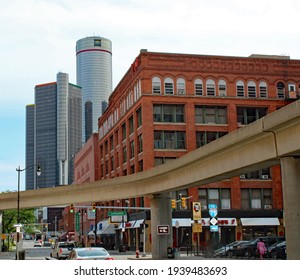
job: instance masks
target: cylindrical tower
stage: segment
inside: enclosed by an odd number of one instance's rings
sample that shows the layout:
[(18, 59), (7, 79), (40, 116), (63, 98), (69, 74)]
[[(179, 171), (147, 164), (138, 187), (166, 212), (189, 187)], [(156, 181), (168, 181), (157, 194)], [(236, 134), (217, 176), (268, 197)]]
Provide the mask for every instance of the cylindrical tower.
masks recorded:
[(76, 55), (77, 77), (77, 83), (82, 89), (82, 139), (84, 144), (87, 141), (91, 134), (98, 131), (98, 119), (106, 108), (107, 106), (109, 96), (112, 91), (112, 42), (108, 39), (96, 36), (88, 37), (78, 40), (76, 44)]

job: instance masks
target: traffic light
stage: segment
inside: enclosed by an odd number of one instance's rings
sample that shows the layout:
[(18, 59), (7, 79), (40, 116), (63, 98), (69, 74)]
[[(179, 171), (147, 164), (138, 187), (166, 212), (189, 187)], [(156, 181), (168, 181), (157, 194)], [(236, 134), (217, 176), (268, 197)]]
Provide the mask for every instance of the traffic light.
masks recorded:
[(187, 198), (183, 197), (181, 199), (181, 206), (182, 208), (186, 208), (187, 206), (186, 199)]
[(92, 211), (95, 212), (96, 212), (96, 203), (92, 203)]
[(174, 199), (171, 200), (171, 205), (172, 209), (176, 209), (176, 200)]
[(70, 207), (70, 213), (74, 213), (74, 204), (71, 204)]

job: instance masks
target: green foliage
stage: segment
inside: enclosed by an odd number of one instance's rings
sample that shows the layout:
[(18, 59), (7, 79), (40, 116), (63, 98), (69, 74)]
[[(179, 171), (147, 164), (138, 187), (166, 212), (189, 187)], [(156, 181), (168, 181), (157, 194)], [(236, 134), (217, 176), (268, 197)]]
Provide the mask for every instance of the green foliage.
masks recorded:
[[(16, 227), (15, 229), (14, 225), (17, 224), (17, 210), (7, 210), (3, 211), (3, 225), (2, 223), (3, 229), (3, 233), (5, 233), (9, 234), (16, 231)], [(26, 231), (30, 233), (32, 230), (32, 226), (26, 226), (28, 224), (32, 224), (35, 222), (34, 209), (20, 209), (20, 222), (24, 227)]]

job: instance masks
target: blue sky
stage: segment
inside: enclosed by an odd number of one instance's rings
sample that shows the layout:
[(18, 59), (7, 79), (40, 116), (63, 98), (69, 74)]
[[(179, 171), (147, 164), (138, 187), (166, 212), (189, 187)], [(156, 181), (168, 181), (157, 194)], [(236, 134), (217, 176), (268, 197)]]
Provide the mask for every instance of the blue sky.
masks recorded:
[[(13, 191), (17, 189), (17, 167), (25, 168), (25, 105), (34, 103), (34, 88), (37, 84), (55, 81), (57, 72), (61, 71), (69, 74), (70, 82), (76, 84), (76, 65), (75, 46), (77, 40), (89, 36), (97, 35), (111, 39), (113, 46), (113, 84), (115, 88), (142, 48), (150, 51), (237, 56), (248, 56), (252, 53), (282, 55), (290, 55), (292, 59), (300, 59), (300, 35), (299, 22), (300, 2), (296, 0), (184, 0), (123, 0), (16, 0), (8, 1), (0, 0), (1, 9), (0, 14), (0, 119), (0, 191)], [(21, 189), (24, 189), (25, 173), (21, 174)]]

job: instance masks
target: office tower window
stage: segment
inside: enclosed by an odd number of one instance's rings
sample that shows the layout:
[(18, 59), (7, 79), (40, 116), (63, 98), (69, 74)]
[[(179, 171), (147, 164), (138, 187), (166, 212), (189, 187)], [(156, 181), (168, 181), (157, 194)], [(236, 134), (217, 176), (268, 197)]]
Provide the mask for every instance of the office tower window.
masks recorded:
[(195, 121), (196, 123), (209, 124), (207, 123), (214, 124), (227, 124), (227, 107), (223, 106), (204, 106), (196, 105), (195, 108)]
[(177, 78), (177, 94), (180, 95), (184, 95), (185, 93), (185, 80), (183, 78), (179, 78), (178, 80)]
[(154, 148), (157, 149), (185, 149), (185, 132), (181, 131), (154, 131)]
[(216, 95), (215, 90), (215, 82), (213, 80), (209, 79), (208, 81), (207, 79), (206, 86), (206, 95), (209, 96), (214, 96)]
[(259, 107), (261, 108), (253, 107), (237, 107), (237, 120), (238, 124), (246, 125), (255, 121), (263, 117), (267, 114), (267, 108), (265, 107)]
[(236, 84), (236, 93), (237, 97), (244, 97), (245, 95), (245, 89), (244, 82), (240, 80), (240, 82), (239, 80)]
[(202, 96), (203, 96), (203, 83), (201, 79), (196, 79), (194, 83), (194, 85), (195, 95)]
[(166, 78), (164, 82), (164, 90), (165, 94), (174, 94), (174, 84), (172, 79), (170, 78)]
[(219, 96), (225, 96), (227, 95), (227, 91), (226, 87), (227, 89), (226, 85), (226, 81), (222, 80), (221, 79), (218, 83), (218, 86)]
[(183, 123), (184, 121), (184, 105), (164, 104), (154, 104), (153, 107), (153, 121), (156, 122), (164, 122)]
[(87, 141), (92, 134), (93, 132), (93, 113), (93, 105), (91, 101), (87, 101), (85, 104), (85, 140)]
[(252, 98), (256, 98), (257, 97), (256, 94), (256, 86), (255, 82), (251, 81), (249, 81), (247, 86), (248, 90), (248, 97)]
[(161, 82), (160, 78), (156, 77), (153, 77), (152, 80), (152, 93), (155, 94), (161, 94)]
[(227, 132), (223, 132), (215, 131), (216, 132), (208, 131), (199, 131), (201, 132), (196, 132), (196, 147), (198, 148), (203, 146), (223, 136), (227, 134)]
[(286, 98), (285, 97), (285, 87), (283, 82), (278, 82), (276, 86), (277, 92), (277, 98), (282, 99)]

